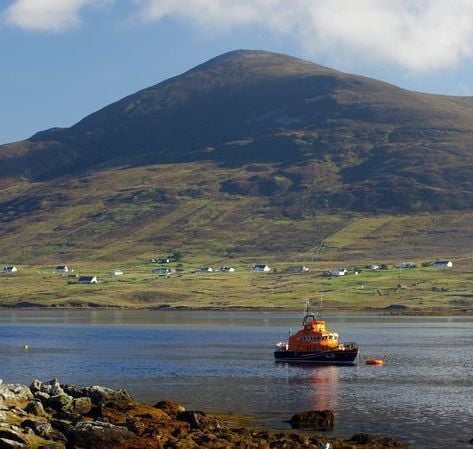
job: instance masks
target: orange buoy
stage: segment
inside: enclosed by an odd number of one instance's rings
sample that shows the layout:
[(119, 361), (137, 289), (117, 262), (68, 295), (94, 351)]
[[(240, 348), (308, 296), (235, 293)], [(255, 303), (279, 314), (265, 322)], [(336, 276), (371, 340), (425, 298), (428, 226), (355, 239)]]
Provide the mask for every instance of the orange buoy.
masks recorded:
[(383, 364), (383, 360), (381, 359), (371, 358), (366, 360), (366, 365), (373, 365), (382, 366)]

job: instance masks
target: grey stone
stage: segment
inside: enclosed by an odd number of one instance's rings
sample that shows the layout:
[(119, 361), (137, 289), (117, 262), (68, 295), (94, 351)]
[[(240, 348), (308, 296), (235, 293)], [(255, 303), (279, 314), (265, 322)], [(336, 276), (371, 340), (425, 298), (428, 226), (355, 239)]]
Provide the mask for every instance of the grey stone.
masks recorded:
[(29, 402), (24, 409), (28, 414), (31, 414), (37, 416), (46, 416), (46, 413), (42, 404), (39, 400), (36, 400)]
[(298, 413), (292, 416), (291, 420), (289, 422), (293, 428), (297, 429), (314, 430), (324, 431), (325, 430), (332, 430), (334, 426), (334, 413), (330, 410), (311, 410)]
[(25, 400), (25, 401), (33, 399), (33, 396), (30, 390), (27, 386), (18, 384), (2, 384), (0, 387), (0, 397), (5, 400)]
[(25, 443), (25, 441), (23, 437), (17, 432), (11, 429), (0, 429), (0, 438), (2, 438), (14, 441), (21, 443)]
[(181, 412), (177, 414), (176, 419), (180, 421), (187, 422), (193, 430), (209, 430), (211, 431), (224, 429), (224, 425), (221, 422), (214, 418), (207, 416), (204, 412), (195, 410), (193, 411), (187, 411)]
[(99, 448), (103, 449), (114, 448), (121, 442), (126, 440), (135, 439), (136, 437), (133, 433), (124, 427), (96, 421), (92, 422), (80, 422), (69, 432), (69, 441), (76, 446), (90, 448)]
[(16, 441), (7, 439), (8, 438), (0, 438), (0, 449), (19, 449), (24, 448), (26, 447), (24, 443), (20, 443)]
[(53, 396), (52, 395), (46, 403), (46, 406), (54, 410), (64, 410), (68, 408), (71, 404), (73, 400), (74, 399), (70, 396), (63, 393)]
[(92, 402), (90, 398), (88, 397), (78, 397), (80, 398), (75, 398), (70, 405), (68, 410), (73, 413), (84, 415), (88, 414), (91, 411), (92, 407)]
[(82, 396), (82, 389), (76, 386), (77, 385), (67, 384), (60, 385), (65, 393), (73, 397), (74, 398), (78, 398)]
[(92, 386), (82, 389), (82, 396), (89, 397), (94, 405), (102, 405), (108, 402), (113, 402), (118, 405), (123, 405), (127, 404), (133, 400), (131, 396), (124, 390), (114, 390), (106, 387), (98, 386)]
[(46, 393), (50, 396), (55, 396), (59, 395), (64, 394), (64, 392), (58, 380), (59, 379), (53, 379), (48, 382), (43, 382), (39, 380), (35, 379), (30, 386), (31, 391), (34, 393), (42, 392), (40, 393)]
[(44, 404), (45, 403), (49, 400), (50, 396), (49, 394), (44, 392), (39, 391), (34, 393), (34, 397), (39, 400)]

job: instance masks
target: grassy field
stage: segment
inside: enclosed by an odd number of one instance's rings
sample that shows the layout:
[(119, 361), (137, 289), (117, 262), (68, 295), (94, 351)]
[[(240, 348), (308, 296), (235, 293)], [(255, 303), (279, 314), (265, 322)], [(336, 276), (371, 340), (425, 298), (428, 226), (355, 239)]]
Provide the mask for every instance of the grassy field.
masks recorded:
[[(287, 217), (282, 210), (260, 196), (230, 195), (219, 190), (221, 177), (234, 175), (233, 169), (213, 171), (213, 163), (172, 166), (159, 165), (101, 172), (66, 180), (56, 180), (45, 184), (24, 182), (7, 184), (0, 191), (0, 265), (18, 265), (20, 271), (14, 275), (0, 275), (0, 306), (26, 303), (51, 306), (196, 307), (287, 307), (299, 309), (306, 298), (323, 299), (327, 307), (348, 309), (381, 308), (396, 304), (428, 310), (438, 308), (461, 310), (472, 307), (473, 239), (473, 212), (406, 215), (374, 215), (329, 211), (296, 219)], [(151, 259), (168, 254), (176, 249), (186, 255), (182, 272), (167, 279), (153, 276)], [(323, 272), (339, 266), (350, 268), (366, 266), (373, 263), (387, 263), (391, 269), (381, 272), (362, 271), (358, 274), (336, 279), (324, 277)], [(98, 285), (77, 285), (72, 279), (53, 273), (53, 267), (66, 263), (80, 274), (97, 274), (100, 280)], [(452, 270), (436, 270), (431, 267), (400, 271), (392, 267), (406, 260), (413, 260), (419, 265), (438, 259), (450, 259), (455, 263)], [(236, 267), (235, 273), (205, 275), (192, 273), (202, 265), (217, 267), (228, 265)], [(265, 262), (276, 270), (268, 274), (253, 274), (250, 267), (257, 262)], [(301, 264), (311, 268), (308, 273), (292, 274), (285, 272), (287, 266)], [(121, 278), (111, 274), (116, 267), (125, 270)], [(202, 184), (202, 169), (209, 172)]]
[[(195, 273), (195, 267), (183, 263), (184, 271), (167, 277), (161, 277), (152, 273), (153, 263), (144, 262), (140, 264), (119, 265), (124, 272), (123, 276), (113, 276), (114, 267), (96, 263), (84, 265), (73, 264), (78, 273), (98, 275), (99, 283), (92, 285), (80, 285), (75, 278), (53, 272), (53, 267), (40, 268), (20, 265), (18, 273), (0, 275), (2, 306), (20, 305), (24, 306), (39, 305), (53, 307), (105, 307), (109, 306), (138, 308), (149, 307), (185, 307), (198, 308), (257, 307), (302, 309), (305, 299), (318, 303), (321, 299), (326, 309), (358, 310), (391, 308), (393, 312), (464, 312), (473, 309), (473, 275), (468, 264), (457, 264), (451, 269), (439, 269), (432, 267), (401, 269), (391, 266), (386, 270), (361, 269), (356, 275), (353, 271), (342, 277), (325, 277), (326, 264), (319, 262), (304, 263), (311, 271), (300, 273), (291, 273), (287, 271), (288, 264), (273, 264), (271, 273), (253, 273), (250, 265), (241, 263), (234, 264), (236, 271), (232, 273)], [(405, 306), (404, 311), (398, 306)]]

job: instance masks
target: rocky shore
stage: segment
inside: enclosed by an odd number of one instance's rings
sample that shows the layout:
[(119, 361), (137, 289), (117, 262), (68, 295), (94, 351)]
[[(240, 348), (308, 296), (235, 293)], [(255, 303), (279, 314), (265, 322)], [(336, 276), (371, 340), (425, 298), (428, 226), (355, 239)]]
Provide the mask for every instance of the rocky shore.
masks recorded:
[[(171, 400), (163, 400), (154, 405), (145, 404), (134, 400), (126, 391), (99, 386), (80, 387), (62, 384), (56, 379), (48, 382), (34, 380), (30, 386), (0, 383), (0, 449), (183, 449), (198, 448), (221, 449), (225, 448), (284, 449), (310, 448), (317, 449), (408, 449), (410, 445), (387, 438), (382, 438), (364, 434), (358, 434), (349, 439), (329, 438), (312, 430), (279, 432), (243, 427), (233, 427), (220, 420), (201, 411), (187, 410), (181, 405)], [(290, 419), (302, 428), (320, 428), (333, 426), (333, 416), (327, 410), (320, 414), (303, 413)]]

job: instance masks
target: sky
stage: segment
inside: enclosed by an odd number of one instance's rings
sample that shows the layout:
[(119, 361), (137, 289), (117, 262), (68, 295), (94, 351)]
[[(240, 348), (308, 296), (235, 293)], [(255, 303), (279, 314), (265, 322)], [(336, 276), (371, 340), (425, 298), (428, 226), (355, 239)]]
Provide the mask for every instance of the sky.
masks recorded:
[(441, 94), (473, 96), (473, 0), (0, 0), (0, 144), (31, 137), (35, 132), (57, 126), (64, 127), (71, 126), (85, 116), (123, 97), (185, 71), (200, 63), (225, 52), (237, 49), (254, 49), (274, 51), (299, 57), (330, 67), (383, 80), (408, 89)]

